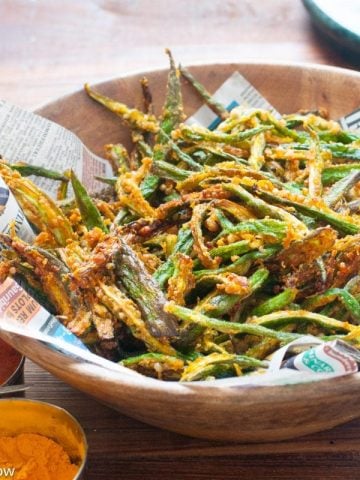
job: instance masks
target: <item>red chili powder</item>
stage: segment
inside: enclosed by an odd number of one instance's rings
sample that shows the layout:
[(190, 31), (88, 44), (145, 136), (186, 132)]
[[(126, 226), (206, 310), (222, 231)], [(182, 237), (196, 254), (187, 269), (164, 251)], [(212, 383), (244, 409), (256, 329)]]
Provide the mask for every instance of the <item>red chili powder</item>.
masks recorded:
[(19, 366), (21, 359), (21, 354), (16, 351), (2, 340), (0, 338), (0, 385), (4, 384), (13, 374)]

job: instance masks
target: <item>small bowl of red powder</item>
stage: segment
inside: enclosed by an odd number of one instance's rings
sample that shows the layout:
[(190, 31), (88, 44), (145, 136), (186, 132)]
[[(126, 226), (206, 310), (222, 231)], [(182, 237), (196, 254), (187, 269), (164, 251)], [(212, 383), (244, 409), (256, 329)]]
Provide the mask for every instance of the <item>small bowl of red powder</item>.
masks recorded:
[(23, 379), (23, 375), (24, 357), (18, 352), (2, 340), (0, 338), (0, 386), (14, 385), (15, 384), (22, 383)]

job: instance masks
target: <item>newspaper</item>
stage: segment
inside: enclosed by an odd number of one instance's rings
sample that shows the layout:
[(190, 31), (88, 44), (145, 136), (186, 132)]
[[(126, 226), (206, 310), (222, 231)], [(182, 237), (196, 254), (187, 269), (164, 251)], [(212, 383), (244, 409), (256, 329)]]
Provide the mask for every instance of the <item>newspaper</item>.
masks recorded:
[(343, 129), (348, 130), (360, 131), (360, 108), (358, 108), (358, 109), (343, 117), (338, 121)]
[[(269, 110), (276, 116), (280, 115), (274, 107), (259, 93), (257, 89), (253, 86), (238, 72), (234, 72), (213, 95), (214, 99), (226, 106), (227, 110), (231, 110), (237, 106), (242, 105), (249, 106), (249, 107)], [(221, 120), (207, 105), (203, 105), (197, 112), (186, 121), (187, 124), (192, 125), (196, 124), (204, 126), (211, 130), (215, 129), (220, 124)]]
[[(93, 179), (94, 175), (112, 176), (111, 168), (106, 161), (92, 154), (73, 133), (41, 117), (0, 100), (0, 154), (9, 161), (23, 161), (60, 171), (72, 167), (88, 188), (95, 191), (100, 185)], [(194, 384), (187, 384), (188, 388), (215, 387), (236, 387), (244, 385), (260, 385), (264, 386), (293, 384), (310, 382), (359, 372), (360, 356), (357, 350), (340, 341), (324, 342), (319, 338), (307, 335), (276, 351), (268, 361), (268, 368), (249, 376), (212, 381), (201, 381)], [(91, 353), (78, 338), (74, 335), (22, 288), (15, 280), (8, 278), (0, 287), (0, 329), (38, 340), (60, 351), (74, 360), (75, 364), (86, 361), (105, 368), (118, 371), (120, 375), (140, 375)], [(272, 111), (275, 115), (279, 115), (272, 105), (239, 73), (235, 71), (213, 95), (230, 110), (238, 105), (244, 104), (254, 108), (264, 108)], [(12, 194), (2, 180), (0, 180), (0, 231), (6, 232), (11, 222), (15, 220), (15, 226), (18, 236), (28, 241), (35, 237), (30, 226)], [(187, 122), (191, 124), (200, 124), (211, 129), (215, 129), (221, 120), (204, 104)], [(344, 129), (359, 129), (360, 121), (360, 108), (339, 120)], [(51, 194), (55, 193), (54, 183), (44, 179), (36, 179), (37, 184)], [(145, 378), (143, 382), (157, 382), (157, 380)]]
[(87, 350), (86, 346), (73, 334), (67, 328), (61, 324), (57, 318), (52, 315), (33, 298), (13, 279), (9, 277), (0, 285), (0, 318), (5, 318), (9, 321), (15, 322), (27, 329), (41, 332), (49, 337), (60, 338), (65, 342), (75, 345), (80, 348)]
[[(93, 154), (86, 148), (75, 134), (57, 124), (42, 117), (0, 100), (0, 155), (10, 162), (24, 162), (48, 168), (57, 171), (63, 171), (67, 169), (73, 169), (78, 177), (81, 178), (86, 187), (91, 191), (103, 188), (103, 184), (96, 180), (94, 176), (109, 176), (113, 175), (111, 165), (105, 160)], [(51, 195), (55, 196), (57, 187), (56, 182), (37, 176), (36, 181), (37, 185)]]
[(215, 386), (237, 387), (245, 385), (268, 386), (296, 384), (301, 383), (306, 383), (357, 373), (360, 367), (360, 351), (339, 340), (328, 342), (324, 342), (320, 338), (307, 335), (290, 343), (276, 351), (269, 359), (268, 367), (261, 372), (249, 376), (239, 377), (234, 377), (226, 379), (219, 379), (212, 381), (197, 382), (196, 385), (201, 386)]
[(135, 372), (103, 358), (90, 352), (83, 342), (71, 332), (33, 298), (13, 279), (8, 277), (0, 286), (0, 317), (1, 321), (0, 328), (7, 332), (39, 340), (60, 351), (65, 355), (70, 356), (76, 360), (80, 360), (88, 362), (132, 376), (139, 375)]
[(34, 233), (22, 210), (18, 204), (14, 196), (0, 176), (0, 233), (9, 233), (10, 228), (14, 227), (17, 235), (26, 241), (31, 242), (35, 237)]

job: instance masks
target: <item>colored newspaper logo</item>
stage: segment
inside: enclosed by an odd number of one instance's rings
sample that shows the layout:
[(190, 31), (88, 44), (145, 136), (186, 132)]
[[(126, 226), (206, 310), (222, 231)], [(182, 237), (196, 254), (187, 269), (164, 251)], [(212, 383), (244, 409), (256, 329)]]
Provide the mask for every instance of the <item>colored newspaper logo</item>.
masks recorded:
[(313, 371), (318, 373), (319, 372), (330, 373), (334, 372), (334, 370), (332, 366), (328, 363), (324, 361), (319, 358), (318, 357), (316, 353), (316, 349), (310, 349), (303, 354), (301, 360), (303, 364)]

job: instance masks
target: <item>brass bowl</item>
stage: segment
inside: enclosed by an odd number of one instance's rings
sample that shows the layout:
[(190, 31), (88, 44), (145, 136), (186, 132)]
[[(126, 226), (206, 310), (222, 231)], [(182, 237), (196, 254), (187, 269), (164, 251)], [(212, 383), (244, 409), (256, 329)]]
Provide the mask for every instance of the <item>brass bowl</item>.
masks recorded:
[(0, 399), (0, 436), (13, 436), (26, 433), (40, 434), (53, 440), (63, 447), (73, 463), (79, 467), (76, 475), (73, 480), (81, 480), (85, 466), (87, 455), (87, 442), (84, 431), (78, 422), (72, 415), (62, 408), (43, 402), (26, 399), (12, 399)]

